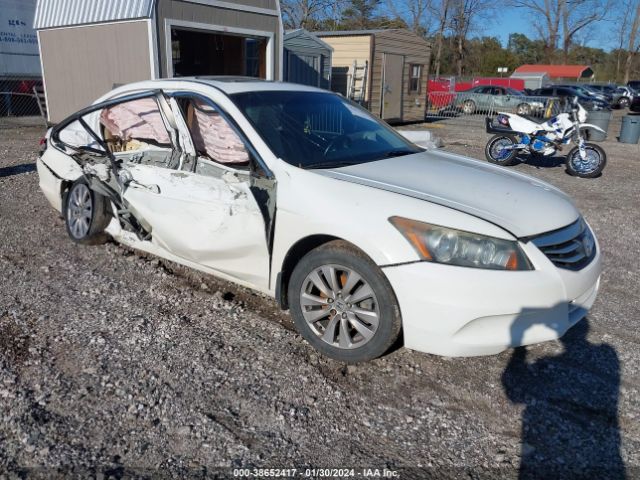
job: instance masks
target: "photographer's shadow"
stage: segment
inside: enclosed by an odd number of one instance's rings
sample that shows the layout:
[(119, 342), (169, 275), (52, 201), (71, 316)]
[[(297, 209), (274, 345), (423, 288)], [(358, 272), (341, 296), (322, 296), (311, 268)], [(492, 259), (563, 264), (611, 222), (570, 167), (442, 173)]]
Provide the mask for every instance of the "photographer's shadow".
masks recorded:
[[(620, 435), (618, 421), (618, 396), (620, 380), (619, 360), (615, 351), (609, 344), (593, 344), (588, 341), (589, 321), (584, 319), (570, 329), (560, 340), (565, 350), (556, 356), (543, 357), (527, 364), (527, 347), (521, 347), (514, 350), (502, 377), (502, 382), (506, 393), (511, 402), (525, 404), (522, 421), (520, 479), (568, 479), (572, 478), (617, 479), (625, 478), (625, 470), (620, 451)], [(519, 343), (527, 328), (515, 321), (512, 330), (513, 345)]]

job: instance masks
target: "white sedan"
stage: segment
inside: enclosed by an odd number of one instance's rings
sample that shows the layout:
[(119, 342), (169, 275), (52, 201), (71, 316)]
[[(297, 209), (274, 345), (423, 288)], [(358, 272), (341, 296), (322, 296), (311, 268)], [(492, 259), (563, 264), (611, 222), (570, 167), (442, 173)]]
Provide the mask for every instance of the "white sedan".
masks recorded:
[(365, 361), (384, 354), (402, 333), (406, 348), (447, 356), (492, 355), (511, 347), (555, 339), (586, 315), (596, 298), (601, 270), (600, 252), (594, 235), (568, 196), (549, 184), (502, 168), (450, 153), (422, 149), (358, 106), (333, 93), (299, 85), (234, 78), (193, 78), (141, 82), (118, 88), (50, 130), (38, 166), (40, 186), (50, 203), (63, 214), (71, 240), (88, 245), (110, 237), (121, 243), (271, 295), (283, 309), (289, 308), (300, 334), (322, 353), (345, 362)]

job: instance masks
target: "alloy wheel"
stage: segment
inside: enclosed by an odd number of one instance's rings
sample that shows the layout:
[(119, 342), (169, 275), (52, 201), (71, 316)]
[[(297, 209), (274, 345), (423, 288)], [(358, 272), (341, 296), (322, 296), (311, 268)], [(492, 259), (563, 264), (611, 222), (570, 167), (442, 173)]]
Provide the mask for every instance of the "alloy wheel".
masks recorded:
[(336, 264), (322, 265), (307, 275), (302, 285), (300, 299), (303, 316), (316, 336), (329, 345), (343, 349), (351, 349), (358, 348), (369, 342), (375, 335), (379, 325), (380, 312), (377, 297), (370, 285), (361, 275), (351, 268)]
[(93, 210), (93, 203), (91, 193), (88, 187), (84, 183), (79, 183), (71, 190), (68, 202), (67, 213), (69, 225), (69, 229), (72, 235), (77, 239), (82, 239), (88, 235), (91, 225)]

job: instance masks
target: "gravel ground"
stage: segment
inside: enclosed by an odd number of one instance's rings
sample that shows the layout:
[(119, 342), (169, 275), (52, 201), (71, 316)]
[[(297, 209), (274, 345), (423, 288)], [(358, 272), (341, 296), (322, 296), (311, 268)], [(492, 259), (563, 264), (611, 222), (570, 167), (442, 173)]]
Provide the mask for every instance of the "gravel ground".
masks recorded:
[[(640, 270), (636, 255), (640, 255), (640, 147), (604, 142), (610, 160), (603, 177), (588, 181), (570, 177), (552, 161), (538, 166), (523, 164), (512, 168), (552, 182), (572, 195), (596, 231), (604, 253), (605, 270), (600, 295), (590, 315), (561, 340), (484, 358), (451, 359), (398, 349), (373, 362), (350, 367), (317, 355), (292, 328), (288, 316), (278, 311), (273, 302), (251, 292), (157, 259), (146, 257), (112, 243), (94, 247), (75, 246), (67, 237), (64, 225), (40, 193), (34, 163), (42, 129), (23, 127), (0, 131), (0, 478), (91, 476), (107, 478), (165, 476), (231, 477), (235, 468), (286, 468), (353, 467), (357, 477), (362, 468), (396, 469), (400, 478), (514, 478), (518, 476), (534, 478), (619, 478), (640, 475), (639, 340), (637, 325), (640, 315)], [(446, 149), (481, 158), (487, 136), (479, 126), (427, 125), (446, 141)]]

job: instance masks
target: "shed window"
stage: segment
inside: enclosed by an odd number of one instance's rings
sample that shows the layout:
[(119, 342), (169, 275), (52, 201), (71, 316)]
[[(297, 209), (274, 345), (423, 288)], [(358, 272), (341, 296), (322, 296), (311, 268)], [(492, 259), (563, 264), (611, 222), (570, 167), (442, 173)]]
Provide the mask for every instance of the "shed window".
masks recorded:
[(421, 81), (422, 65), (412, 64), (410, 66), (409, 93), (420, 93), (421, 89)]

